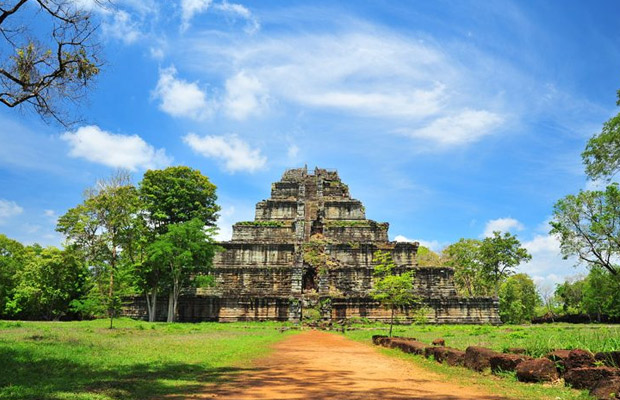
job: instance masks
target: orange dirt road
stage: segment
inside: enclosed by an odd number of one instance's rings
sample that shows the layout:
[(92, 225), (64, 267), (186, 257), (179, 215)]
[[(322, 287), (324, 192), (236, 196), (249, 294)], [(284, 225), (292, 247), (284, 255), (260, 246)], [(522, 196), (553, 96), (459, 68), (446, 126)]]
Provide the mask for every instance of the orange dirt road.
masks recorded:
[(232, 399), (236, 400), (279, 399), (340, 399), (353, 400), (357, 399), (412, 400), (420, 399), (429, 400), (453, 400), (460, 399), (499, 400), (504, 398), (485, 392), (481, 389), (444, 381), (441, 376), (418, 367), (406, 361), (393, 358), (380, 354), (374, 347), (355, 342), (340, 335), (317, 331), (307, 331), (290, 337), (274, 346), (274, 351), (270, 355), (255, 362), (252, 368), (238, 376), (231, 382), (211, 388), (208, 392), (193, 397), (199, 398)]

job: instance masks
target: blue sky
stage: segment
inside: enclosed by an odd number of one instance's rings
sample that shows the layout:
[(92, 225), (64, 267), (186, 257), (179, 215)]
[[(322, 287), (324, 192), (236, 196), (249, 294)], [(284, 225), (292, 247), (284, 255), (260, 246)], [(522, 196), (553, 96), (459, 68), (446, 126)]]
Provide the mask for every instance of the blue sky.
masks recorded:
[(481, 238), (495, 229), (515, 232), (534, 257), (531, 262), (518, 267), (546, 286), (583, 271), (559, 256), (557, 241), (547, 234), (553, 203), (567, 194), (592, 186), (584, 175), (580, 155), (589, 136), (599, 131), (603, 122), (616, 113), (615, 92), (620, 86), (620, 30), (617, 23), (620, 7), (616, 1), (492, 1), (373, 1), (292, 1), (118, 0), (102, 10), (91, 0), (75, 0), (83, 7), (92, 10), (101, 25), (99, 32), (106, 64), (80, 113), (85, 121), (69, 129), (46, 125), (33, 113), (0, 108), (0, 232), (25, 243), (60, 244), (62, 239), (54, 230), (56, 218), (81, 201), (83, 190), (120, 167), (130, 169), (138, 182), (145, 169), (184, 164), (200, 170), (217, 185), (221, 207), (221, 239), (228, 238), (234, 221), (253, 219), (254, 203), (269, 196), (270, 183), (279, 179), (284, 169), (305, 165), (337, 169), (355, 197), (365, 202), (368, 218), (390, 222), (391, 239), (418, 240), (436, 250), (463, 237)]

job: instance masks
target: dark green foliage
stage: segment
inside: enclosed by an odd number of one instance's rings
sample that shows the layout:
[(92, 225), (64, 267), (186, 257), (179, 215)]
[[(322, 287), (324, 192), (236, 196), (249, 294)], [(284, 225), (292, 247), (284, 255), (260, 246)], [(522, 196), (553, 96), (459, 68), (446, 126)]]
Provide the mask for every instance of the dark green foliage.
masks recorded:
[[(593, 136), (588, 142), (582, 156), (583, 161), (586, 168), (586, 173), (590, 178), (594, 180), (602, 178), (610, 180), (620, 168), (620, 113), (604, 123), (602, 130), (599, 134)], [(617, 103), (620, 107), (620, 91), (619, 89)]]
[(215, 193), (216, 187), (200, 171), (184, 166), (177, 166), (159, 170), (147, 170), (140, 185), (140, 196), (147, 212), (150, 224), (155, 227), (157, 233), (165, 233), (167, 225), (189, 221), (193, 219), (198, 219), (206, 225), (214, 226), (217, 219), (220, 208), (216, 203), (217, 197)]
[(6, 303), (9, 299), (16, 284), (17, 284), (15, 274), (22, 267), (24, 260), (24, 246), (20, 243), (7, 237), (6, 235), (0, 234), (0, 315), (4, 315)]
[(499, 308), (500, 317), (504, 323), (519, 324), (529, 322), (535, 315), (536, 306), (541, 305), (541, 300), (536, 290), (536, 286), (530, 277), (526, 274), (521, 273), (508, 277), (500, 287), (499, 296), (500, 301)]
[(170, 285), (169, 299), (168, 322), (173, 322), (176, 314), (178, 296), (182, 290), (195, 284), (195, 276), (207, 273), (211, 266), (211, 262), (215, 253), (219, 248), (213, 241), (213, 228), (205, 230), (203, 221), (197, 218), (183, 223), (170, 224), (166, 233), (158, 236), (148, 247), (148, 259), (151, 264), (162, 266)]

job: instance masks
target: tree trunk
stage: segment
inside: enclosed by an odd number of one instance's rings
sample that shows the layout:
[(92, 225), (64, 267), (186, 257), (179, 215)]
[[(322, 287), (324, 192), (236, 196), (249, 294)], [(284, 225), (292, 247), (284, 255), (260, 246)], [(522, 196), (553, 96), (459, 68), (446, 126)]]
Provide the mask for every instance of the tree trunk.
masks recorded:
[(395, 306), (393, 304), (391, 310), (390, 328), (389, 333), (389, 337), (392, 337), (392, 332), (394, 317), (395, 310)]
[(173, 280), (173, 287), (171, 292), (169, 296), (168, 313), (167, 322), (174, 322), (176, 318), (177, 307), (178, 301), (179, 291), (179, 279), (175, 278)]
[(157, 292), (157, 288), (153, 288), (152, 292), (146, 294), (147, 307), (148, 317), (149, 322), (154, 322), (156, 317), (156, 308)]
[(173, 306), (174, 299), (174, 295), (172, 291), (169, 294), (168, 307), (167, 318), (167, 322), (174, 322), (174, 304)]

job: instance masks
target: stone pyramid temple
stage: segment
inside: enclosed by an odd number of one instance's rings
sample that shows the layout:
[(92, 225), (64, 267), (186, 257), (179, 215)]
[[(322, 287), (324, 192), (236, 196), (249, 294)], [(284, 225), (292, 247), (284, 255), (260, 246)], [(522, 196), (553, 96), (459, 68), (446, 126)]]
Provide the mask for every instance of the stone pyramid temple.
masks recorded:
[[(500, 323), (497, 300), (489, 298), (464, 298), (457, 295), (453, 281), (453, 269), (445, 267), (417, 267), (416, 258), (418, 243), (390, 242), (388, 238), (388, 224), (367, 219), (362, 201), (351, 198), (348, 186), (341, 181), (336, 171), (316, 168), (312, 173), (305, 168), (287, 170), (279, 181), (272, 184), (270, 198), (256, 203), (255, 220), (235, 223), (231, 241), (219, 243), (225, 250), (215, 256), (213, 273), (216, 285), (207, 289), (198, 289), (195, 293), (183, 296), (179, 302), (178, 321), (219, 321), (264, 320), (297, 321), (309, 316), (333, 321), (358, 317), (373, 320), (389, 320), (390, 313), (368, 295), (373, 285), (373, 253), (378, 250), (388, 251), (400, 271), (415, 269), (414, 288), (424, 307), (428, 323)], [(398, 315), (401, 320), (410, 318), (417, 310), (401, 309)]]

